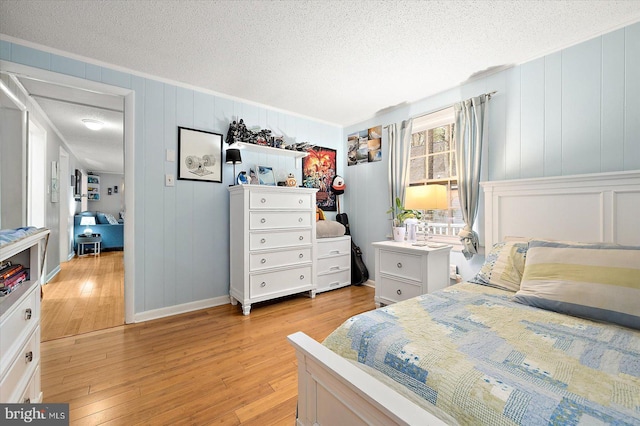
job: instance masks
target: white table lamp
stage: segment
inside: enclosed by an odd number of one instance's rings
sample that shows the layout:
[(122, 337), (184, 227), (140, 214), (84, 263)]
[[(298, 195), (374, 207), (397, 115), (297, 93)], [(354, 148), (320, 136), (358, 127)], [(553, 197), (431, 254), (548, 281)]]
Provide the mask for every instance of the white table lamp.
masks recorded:
[(96, 222), (94, 217), (90, 216), (83, 216), (81, 219), (80, 225), (83, 226), (87, 226), (84, 231), (84, 235), (86, 236), (90, 236), (92, 234), (92, 230), (88, 226), (91, 226), (96, 225)]

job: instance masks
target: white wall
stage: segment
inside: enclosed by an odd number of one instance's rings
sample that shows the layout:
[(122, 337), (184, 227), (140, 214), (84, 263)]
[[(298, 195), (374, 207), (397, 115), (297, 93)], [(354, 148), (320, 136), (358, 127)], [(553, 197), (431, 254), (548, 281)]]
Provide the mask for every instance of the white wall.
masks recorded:
[[(497, 90), (489, 105), (489, 138), (488, 155), (482, 161), (489, 180), (514, 179), (640, 169), (640, 39), (640, 22), (512, 68), (468, 83), (375, 118), (344, 128), (343, 145), (348, 134), (375, 125), (386, 125), (437, 110), (469, 97)], [(354, 239), (363, 249), (367, 266), (372, 270), (375, 266), (371, 242), (385, 239), (388, 230), (389, 216), (384, 213), (390, 204), (387, 187), (388, 142), (384, 131), (383, 144), (384, 154), (382, 162), (348, 167), (345, 175), (347, 186), (344, 203), (350, 218)], [(464, 279), (472, 277), (485, 260), (478, 255), (469, 263), (458, 253), (451, 257), (462, 271)]]
[[(119, 212), (123, 211), (124, 203), (124, 175), (120, 174), (103, 173), (94, 172), (100, 176), (100, 201), (88, 201), (88, 209), (92, 211), (97, 211), (112, 214), (117, 220), (119, 217)], [(118, 193), (113, 193), (114, 186), (118, 186)], [(112, 195), (108, 195), (108, 188), (112, 188)]]
[[(22, 199), (24, 194), (21, 180), (22, 170), (23, 113), (18, 109), (3, 107), (0, 110), (0, 167), (1, 171), (0, 192), (0, 209), (1, 213), (0, 224), (1, 230), (23, 226), (23, 214)], [(0, 96), (5, 96), (1, 91)]]

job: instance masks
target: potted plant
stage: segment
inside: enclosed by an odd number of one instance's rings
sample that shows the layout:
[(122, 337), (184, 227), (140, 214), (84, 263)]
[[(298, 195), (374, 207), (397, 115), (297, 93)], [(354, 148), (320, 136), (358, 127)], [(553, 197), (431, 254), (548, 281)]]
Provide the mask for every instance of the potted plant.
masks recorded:
[(404, 241), (405, 237), (406, 229), (404, 225), (405, 220), (410, 219), (420, 219), (421, 215), (419, 211), (415, 210), (407, 209), (402, 205), (402, 202), (399, 197), (396, 197), (395, 202), (387, 212), (392, 214), (393, 220), (392, 224), (394, 240), (397, 241)]

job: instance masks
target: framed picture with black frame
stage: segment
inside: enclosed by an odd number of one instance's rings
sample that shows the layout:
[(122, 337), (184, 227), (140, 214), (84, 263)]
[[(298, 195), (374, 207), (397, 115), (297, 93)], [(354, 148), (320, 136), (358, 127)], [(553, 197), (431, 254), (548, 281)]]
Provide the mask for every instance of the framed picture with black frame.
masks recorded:
[(223, 138), (221, 134), (207, 131), (182, 127), (178, 127), (178, 179), (183, 180), (200, 181), (222, 183), (222, 142)]

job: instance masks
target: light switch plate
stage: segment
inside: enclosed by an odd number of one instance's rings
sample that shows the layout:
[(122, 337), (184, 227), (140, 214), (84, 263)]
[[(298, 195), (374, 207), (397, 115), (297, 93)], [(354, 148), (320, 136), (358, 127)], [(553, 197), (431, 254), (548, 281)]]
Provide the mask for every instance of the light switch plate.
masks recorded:
[(165, 186), (169, 187), (173, 187), (175, 184), (174, 174), (165, 174)]
[(166, 161), (169, 162), (175, 162), (176, 157), (176, 153), (175, 150), (171, 149), (167, 149), (166, 152)]

